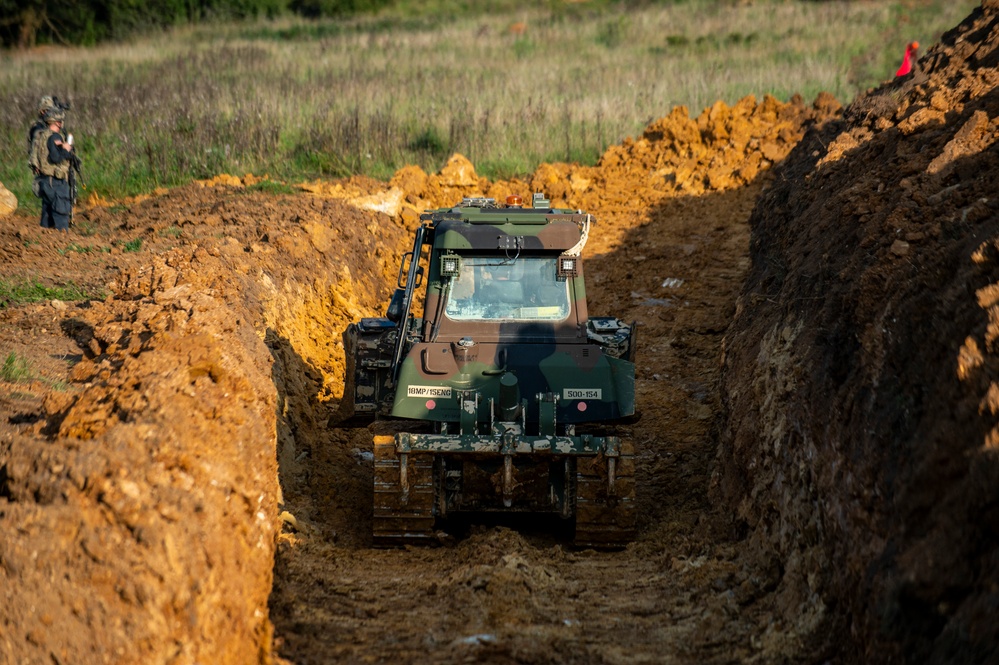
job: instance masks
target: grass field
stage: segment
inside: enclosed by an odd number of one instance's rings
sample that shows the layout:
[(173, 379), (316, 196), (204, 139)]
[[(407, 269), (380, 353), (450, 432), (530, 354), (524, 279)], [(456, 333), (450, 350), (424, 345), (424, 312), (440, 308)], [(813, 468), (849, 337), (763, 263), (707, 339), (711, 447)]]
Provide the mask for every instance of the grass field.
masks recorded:
[(51, 93), (73, 100), (65, 128), (75, 135), (89, 193), (118, 198), (221, 173), (253, 173), (287, 181), (356, 174), (385, 178), (409, 162), (433, 172), (454, 151), (467, 155), (483, 175), (499, 177), (528, 173), (541, 161), (593, 162), (607, 146), (639, 133), (648, 122), (683, 104), (694, 114), (719, 99), (731, 104), (743, 96), (771, 94), (784, 101), (798, 92), (807, 100), (826, 90), (843, 102), (893, 77), (906, 43), (916, 38), (926, 49), (979, 4), (968, 0), (821, 2), (766, 0), (739, 3), (693, 0), (628, 9), (595, 2), (551, 2), (515, 9), (509, 0), (487, 14), (440, 0), (435, 3), (409, 3), (404, 11), (347, 20), (310, 22), (298, 20), (184, 28), (131, 43), (83, 49), (50, 48), (0, 53), (0, 180), (28, 208), (37, 208), (26, 164), (26, 132), (40, 95)]

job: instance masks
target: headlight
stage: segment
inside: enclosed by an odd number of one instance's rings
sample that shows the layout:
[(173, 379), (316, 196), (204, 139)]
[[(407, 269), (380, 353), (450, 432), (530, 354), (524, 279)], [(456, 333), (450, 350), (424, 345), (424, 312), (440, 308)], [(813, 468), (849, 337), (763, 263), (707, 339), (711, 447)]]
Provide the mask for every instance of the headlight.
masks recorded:
[(578, 276), (578, 257), (561, 256), (558, 260), (557, 267), (557, 276), (561, 279)]
[(458, 255), (450, 254), (444, 254), (441, 259), (441, 275), (447, 277), (455, 277), (459, 275), (461, 271), (461, 260)]

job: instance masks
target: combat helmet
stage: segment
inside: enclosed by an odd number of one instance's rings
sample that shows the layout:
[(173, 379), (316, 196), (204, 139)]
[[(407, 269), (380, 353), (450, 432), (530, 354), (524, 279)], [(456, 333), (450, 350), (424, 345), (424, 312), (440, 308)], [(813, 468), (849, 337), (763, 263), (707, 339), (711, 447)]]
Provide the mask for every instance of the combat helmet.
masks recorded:
[(61, 109), (55, 107), (46, 109), (43, 114), (43, 120), (47, 123), (58, 121), (64, 121), (65, 117), (65, 112)]

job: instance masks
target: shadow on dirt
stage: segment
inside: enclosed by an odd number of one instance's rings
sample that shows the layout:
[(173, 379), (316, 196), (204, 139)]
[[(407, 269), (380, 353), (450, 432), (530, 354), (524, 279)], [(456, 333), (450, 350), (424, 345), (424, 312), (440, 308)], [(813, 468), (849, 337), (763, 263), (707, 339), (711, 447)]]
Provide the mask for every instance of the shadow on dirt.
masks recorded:
[[(364, 546), (370, 543), (371, 480), (372, 474), (370, 458), (371, 436), (367, 429), (349, 430), (330, 429), (327, 424), (337, 405), (335, 401), (319, 400), (323, 384), (321, 372), (297, 353), (289, 340), (268, 328), (265, 341), (273, 357), (272, 376), (278, 391), (278, 419), (277, 428), (279, 473), (285, 508), (307, 529), (315, 531), (330, 542), (343, 545)], [(330, 335), (339, 335), (339, 331), (330, 331)]]

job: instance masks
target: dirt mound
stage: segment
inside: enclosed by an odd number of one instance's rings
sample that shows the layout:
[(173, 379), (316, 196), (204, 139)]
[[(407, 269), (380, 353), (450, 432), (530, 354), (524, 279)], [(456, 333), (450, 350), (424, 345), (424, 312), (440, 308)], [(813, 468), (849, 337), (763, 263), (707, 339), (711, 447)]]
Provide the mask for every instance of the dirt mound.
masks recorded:
[[(69, 307), (58, 325), (77, 340), (86, 357), (73, 366), (71, 390), (49, 391), (31, 426), (7, 437), (0, 495), (6, 499), (0, 513), (5, 526), (0, 552), (5, 581), (2, 594), (14, 625), (27, 628), (27, 635), (6, 633), (0, 653), (68, 663), (84, 653), (96, 660), (155, 662), (206, 660), (229, 663), (258, 661), (271, 633), (265, 611), (275, 533), (274, 390), (267, 390), (266, 349), (247, 324), (247, 313), (192, 283), (178, 284), (178, 275), (212, 270), (210, 263), (176, 253), (153, 265), (158, 273), (156, 295)], [(220, 342), (220, 330), (242, 341), (237, 345)], [(205, 443), (224, 439), (239, 443), (225, 449)]]
[[(742, 188), (787, 155), (811, 125), (837, 115), (842, 108), (836, 100), (823, 92), (809, 108), (797, 96), (785, 104), (768, 95), (760, 102), (750, 95), (731, 107), (720, 101), (693, 119), (682, 106), (649, 125), (638, 139), (630, 139), (608, 149), (594, 167), (563, 163), (542, 164), (529, 179), (492, 182), (476, 175), (473, 165), (462, 155), (453, 155), (439, 174), (429, 175), (415, 165), (396, 172), (389, 185), (404, 198), (397, 213), (411, 219), (422, 210), (449, 206), (467, 196), (486, 196), (501, 202), (514, 193), (527, 200), (534, 191), (546, 194), (554, 206), (599, 212), (599, 223), (604, 227), (587, 249), (601, 253), (615, 247), (624, 233), (647, 220), (642, 216), (663, 200)], [(362, 187), (352, 188), (338, 184), (305, 187), (309, 190), (355, 201), (372, 192)]]
[(550, 561), (515, 532), (503, 528), (474, 535), (457, 546), (453, 559), (455, 566), (438, 586), (437, 592), (459, 601), (462, 594), (482, 594), (489, 599), (477, 605), (486, 613), (477, 617), (465, 616), (472, 630), (487, 631), (497, 627), (513, 628), (519, 625), (528, 625), (548, 617), (549, 608), (538, 600), (545, 595), (556, 595), (566, 584), (557, 571), (550, 567)]
[(994, 619), (998, 581), (999, 503), (997, 319), (996, 263), (999, 259), (999, 205), (994, 184), (999, 176), (997, 92), (999, 53), (999, 6), (988, 1), (920, 60), (916, 71), (862, 97), (846, 109), (843, 120), (810, 133), (783, 164), (753, 213), (752, 269), (727, 341), (725, 380), (731, 427), (722, 452), (721, 492), (751, 531), (751, 549), (779, 564), (784, 571), (777, 602), (787, 621), (815, 626), (820, 654), (837, 655), (846, 662), (994, 662), (999, 656)]

